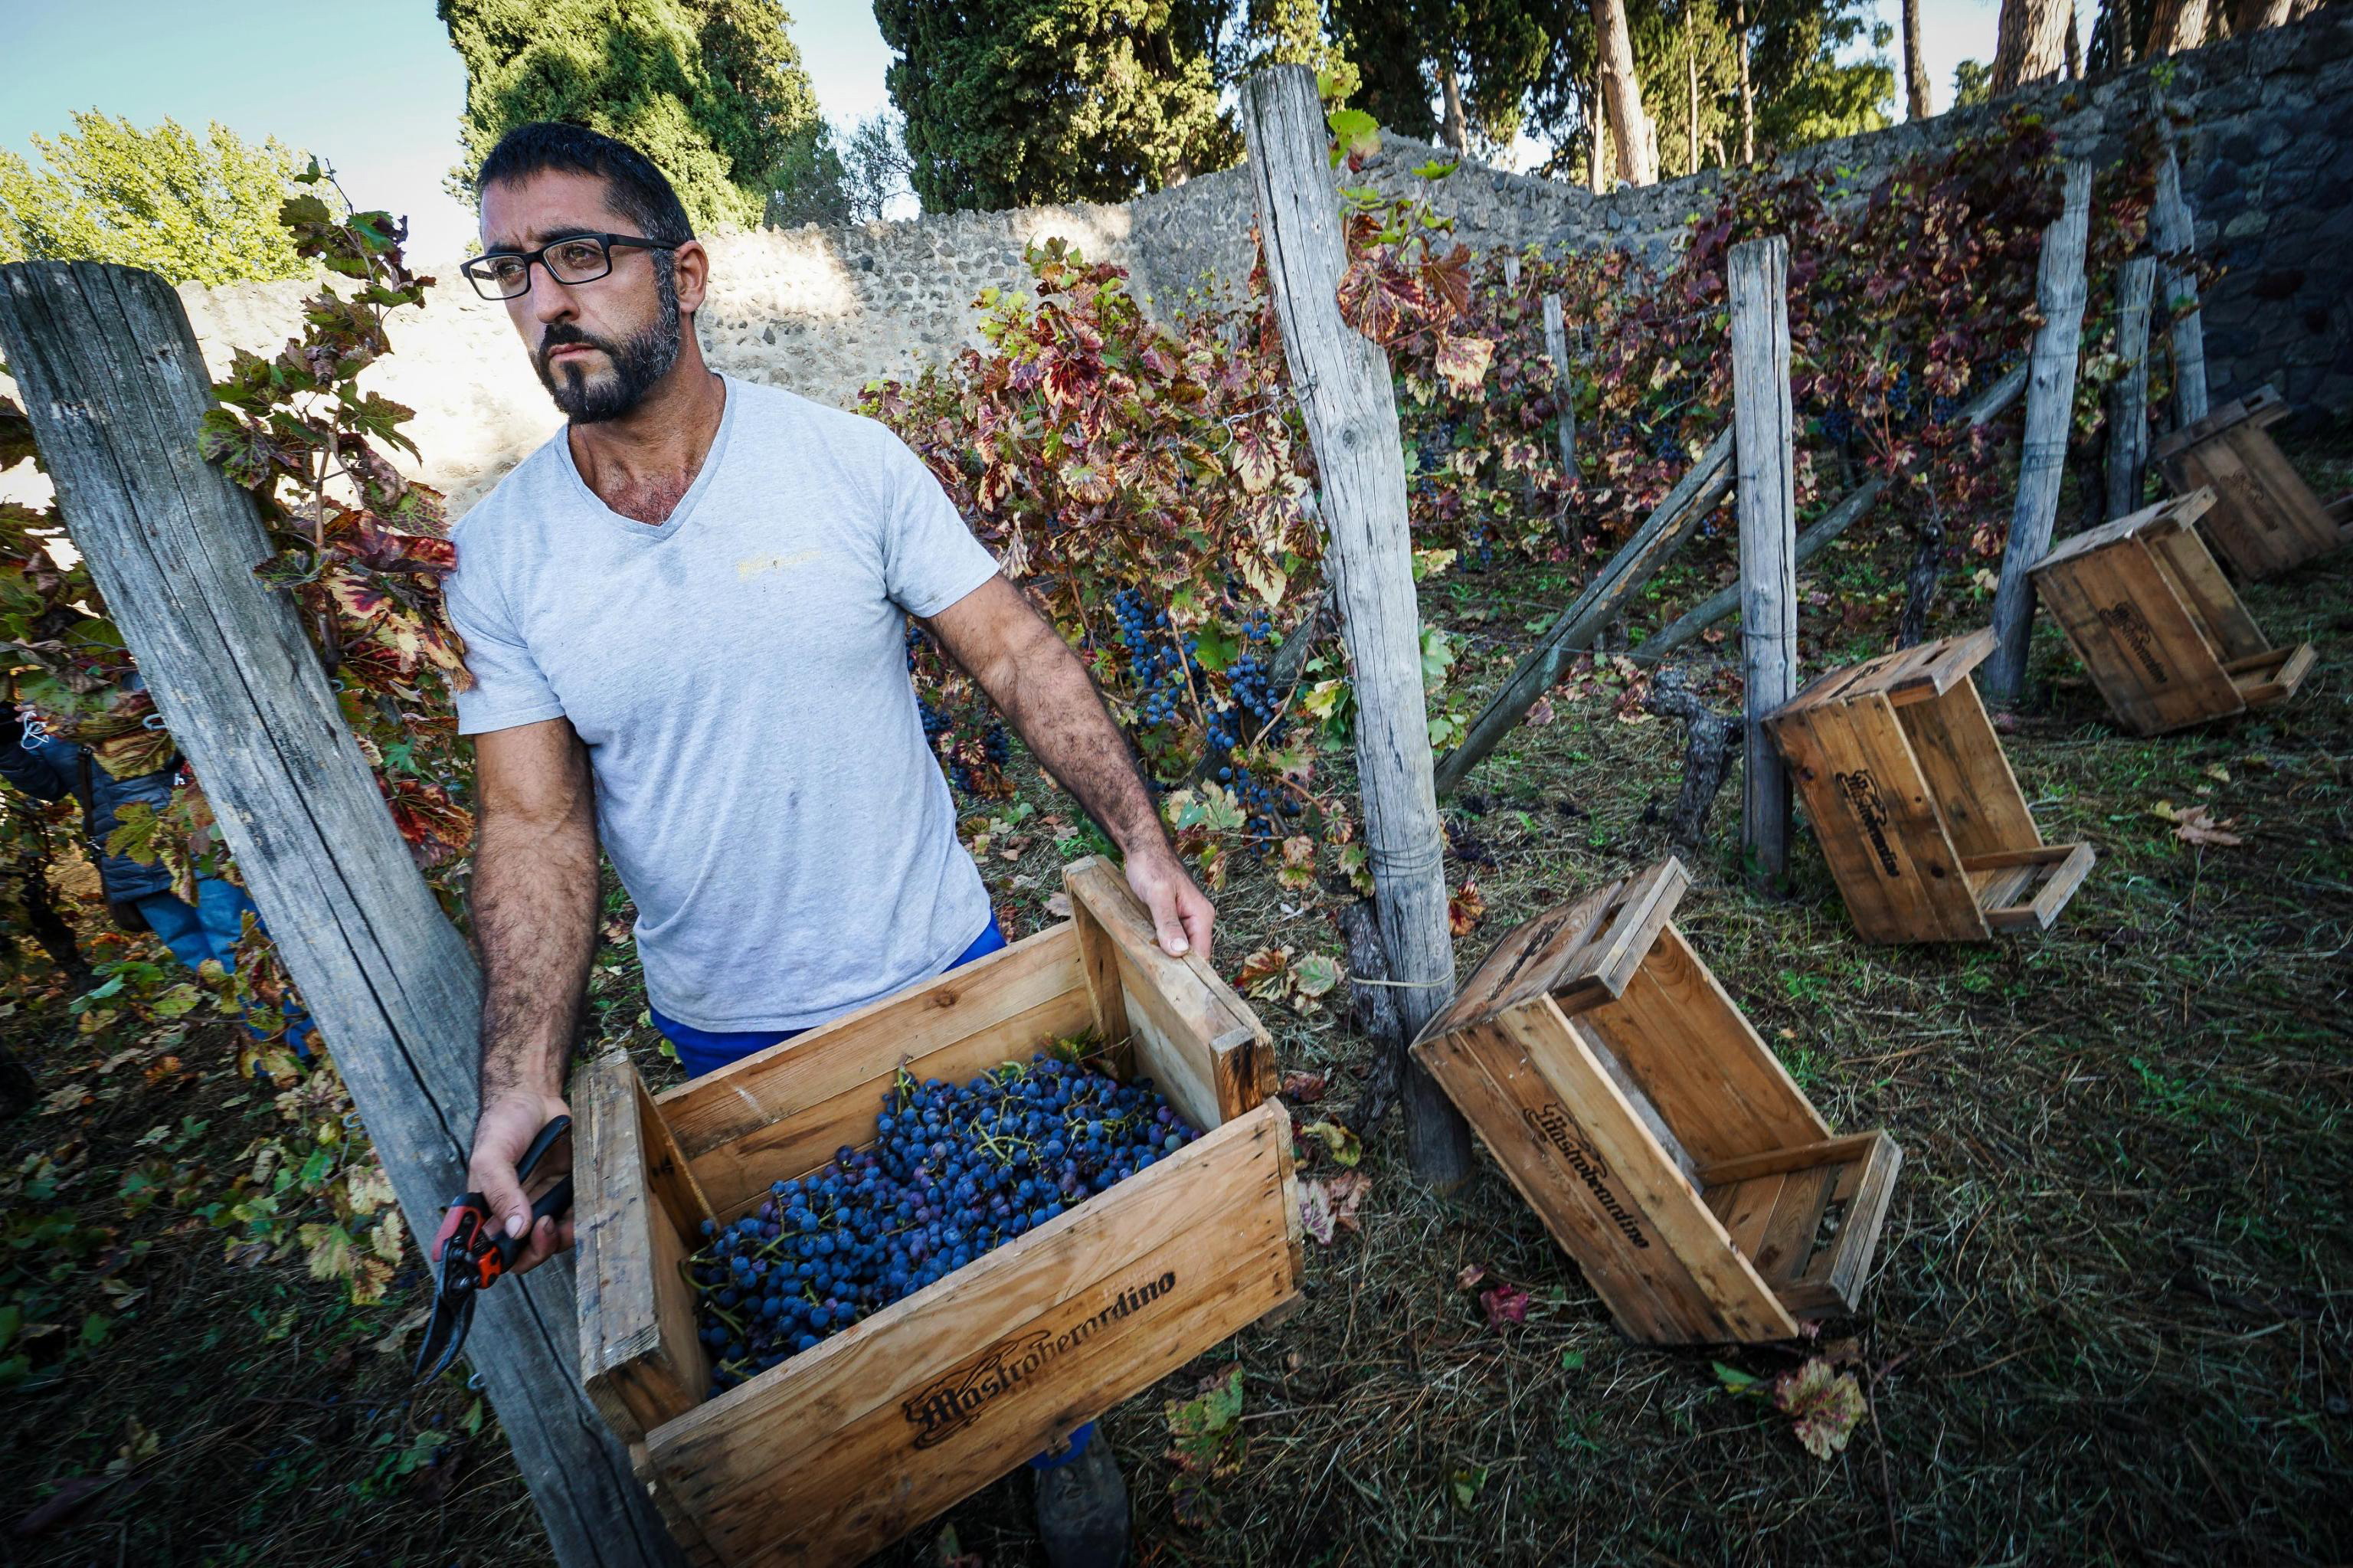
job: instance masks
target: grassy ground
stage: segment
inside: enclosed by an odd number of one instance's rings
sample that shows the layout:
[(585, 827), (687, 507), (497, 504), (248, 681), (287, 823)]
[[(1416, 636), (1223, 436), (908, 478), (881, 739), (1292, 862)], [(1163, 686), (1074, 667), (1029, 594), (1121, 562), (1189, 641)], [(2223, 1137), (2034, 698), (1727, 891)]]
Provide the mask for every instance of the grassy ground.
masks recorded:
[[(1306, 1306), (1280, 1328), (1254, 1329), (1107, 1418), (1137, 1504), (1139, 1563), (2341, 1562), (2353, 1555), (2348, 1089), (2353, 1089), (2353, 556), (2248, 594), (2274, 641), (2312, 641), (2321, 662), (2288, 708), (2149, 742), (2120, 736), (2054, 634), (2038, 640), (2032, 696), (2004, 739), (2048, 839), (2094, 842), (2102, 861), (2052, 933), (1982, 946), (1885, 948), (1858, 943), (1810, 839), (1801, 834), (1792, 897), (1752, 897), (1725, 853), (1736, 788), (1679, 917), (1688, 935), (1836, 1129), (1888, 1128), (1906, 1152), (1862, 1319), (1825, 1323), (1813, 1351), (1858, 1373), (1869, 1412), (1841, 1455), (1818, 1461), (1765, 1402), (1725, 1391), (1712, 1360), (1767, 1375), (1798, 1364), (1800, 1351), (1669, 1351), (1631, 1345), (1492, 1166), (1451, 1200), (1419, 1192), (1392, 1151), (1395, 1123), (1369, 1136), (1363, 1231), (1311, 1251)], [(474, 1400), (456, 1376), (409, 1400), (401, 1328), (426, 1298), (412, 1277), (380, 1308), (353, 1308), (288, 1260), (236, 1265), (165, 1204), (127, 1220), (115, 1182), (151, 1128), (221, 1169), (276, 1118), (269, 1102), (219, 1075), (149, 1083), (140, 1062), (100, 1077), (52, 998), (26, 1000), (0, 1025), (50, 1089), (78, 1080), (106, 1098), (7, 1125), (14, 1266), (51, 1266), (63, 1244), (25, 1238), (33, 1214), (114, 1230), (53, 1291), (69, 1330), (94, 1308), (112, 1319), (105, 1341), (7, 1397), (5, 1457), (24, 1509), (85, 1489), (126, 1450), (147, 1456), (36, 1534), (0, 1531), (0, 1551), (23, 1563), (531, 1563), (545, 1552), (493, 1424), (468, 1432)], [(1662, 854), (1681, 737), (1671, 725), (1620, 720), (1606, 675), (1486, 765), (1454, 807), (1451, 876), (1476, 875), (1491, 913), (1460, 948), (1464, 969), (1518, 918)], [(1501, 569), (1426, 585), (1426, 610), (1471, 645), (1457, 678), (1473, 698), (1500, 677), (1559, 587)], [(1182, 1495), (1162, 1404), (1238, 1361), (1246, 1372), (1241, 1473)], [(1268, 940), (1337, 953), (1329, 916), (1247, 868), (1220, 898), (1220, 968)], [(1893, 612), (1841, 618), (1895, 563), (1861, 548), (1824, 559), (1809, 669), (1867, 652)], [(1038, 1561), (1018, 1475), (955, 1509), (947, 1520), (990, 1567)], [(1363, 1049), (1335, 1019), (1267, 1006), (1285, 1067), (1326, 1069), (1345, 1105)], [(1034, 925), (1053, 885), (1053, 835), (1035, 832), (1020, 861), (989, 865), (1001, 902)], [(1532, 1292), (1527, 1322), (1497, 1330), (1455, 1277), (1474, 1264)], [(2155, 806), (2203, 804), (2245, 842), (2202, 849), (2177, 838)], [(641, 1004), (617, 948), (596, 993), (607, 1033), (627, 1032)], [(2326, 493), (2353, 482), (2341, 446), (2305, 454)], [(1978, 624), (1984, 608), (1957, 578), (1940, 630)], [(1721, 565), (1704, 556), (1661, 589), (1671, 609)], [(882, 1561), (931, 1562), (932, 1531)], [(224, 1054), (198, 1035), (174, 1048), (191, 1063)], [(1023, 788), (1041, 816), (1057, 808), (1034, 777)]]

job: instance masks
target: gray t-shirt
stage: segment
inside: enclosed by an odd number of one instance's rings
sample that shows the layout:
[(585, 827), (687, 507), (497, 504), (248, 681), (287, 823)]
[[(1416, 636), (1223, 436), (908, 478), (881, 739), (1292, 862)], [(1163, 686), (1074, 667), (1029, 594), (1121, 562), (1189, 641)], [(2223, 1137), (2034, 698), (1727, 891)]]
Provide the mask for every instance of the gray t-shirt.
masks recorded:
[(637, 940), (652, 1003), (673, 1020), (704, 1030), (788, 1030), (815, 1024), (944, 970), (987, 927), (987, 890), (956, 834), (950, 792), (923, 736), (905, 656), (903, 615), (932, 616), (982, 586), (997, 568), (918, 458), (881, 424), (729, 376), (721, 428), (691, 488), (659, 526), (607, 509), (579, 475), (562, 431), (520, 464), (456, 526), (459, 567), (447, 581), (447, 602), (478, 684), (458, 698), (459, 731), (470, 735), (565, 716), (590, 750), (602, 843), (638, 906)]

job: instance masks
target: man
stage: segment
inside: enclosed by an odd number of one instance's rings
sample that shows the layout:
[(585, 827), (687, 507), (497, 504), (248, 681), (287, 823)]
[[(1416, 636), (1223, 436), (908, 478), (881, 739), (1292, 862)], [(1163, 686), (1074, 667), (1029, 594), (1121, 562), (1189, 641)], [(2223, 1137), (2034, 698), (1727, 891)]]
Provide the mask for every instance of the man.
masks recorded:
[[(710, 263), (668, 182), (637, 149), (575, 126), (534, 123), (502, 138), (477, 175), (485, 255), (465, 265), (478, 291), (505, 307), (568, 427), (518, 467), (460, 523), (448, 602), (478, 684), (459, 699), (459, 729), (476, 737), (480, 818), (471, 901), (487, 983), (480, 1037), (482, 1100), (469, 1174), (514, 1236), (530, 1222), (514, 1165), (533, 1136), (557, 1113), (594, 945), (599, 842), (637, 902), (636, 935), (654, 1016), (691, 1071), (705, 1071), (1000, 946), (979, 874), (955, 837), (954, 803), (924, 738), (903, 655), (904, 617), (921, 620), (1124, 853), (1127, 875), (1169, 953), (1208, 948), (1213, 909), (1178, 863), (1130, 751), (1078, 660), (997, 568), (918, 458), (880, 424), (710, 371), (691, 327), (710, 281)], [(1040, 1530), (1057, 1563), (1118, 1562), (1126, 1551), (1125, 1496), (1106, 1448), (1082, 1435), (1039, 1474)], [(571, 1228), (541, 1222), (520, 1259), (526, 1267), (571, 1242)]]

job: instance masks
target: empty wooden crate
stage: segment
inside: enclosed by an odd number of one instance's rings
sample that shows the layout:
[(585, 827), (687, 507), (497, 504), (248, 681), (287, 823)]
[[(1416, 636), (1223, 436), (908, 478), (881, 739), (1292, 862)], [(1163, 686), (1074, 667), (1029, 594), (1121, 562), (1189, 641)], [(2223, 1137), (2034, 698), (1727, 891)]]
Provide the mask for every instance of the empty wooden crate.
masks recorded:
[[(1271, 1044), (1252, 1014), (1198, 955), (1171, 959), (1155, 947), (1146, 915), (1111, 866), (1090, 859), (1065, 872), (1074, 918), (659, 1097), (649, 1095), (625, 1055), (594, 1062), (575, 1088), (579, 1302), (584, 1380), (688, 1554), (700, 1564), (852, 1563), (864, 1558), (1298, 1295), (1303, 1266), (1288, 1111), (1274, 1098)], [(754, 1210), (775, 1181), (818, 1171), (842, 1147), (871, 1144), (884, 1095), (902, 1069), (918, 1078), (966, 1079), (1089, 1030), (1106, 1043), (1116, 1075), (1145, 1075), (1205, 1136), (1054, 1219), (715, 1398), (684, 1266), (707, 1216), (724, 1222)]]
[(2036, 588), (2123, 726), (2141, 735), (2152, 735), (2283, 701), (2295, 691), (2315, 661), (2311, 645), (2272, 648), (2218, 567), (2194, 524), (2213, 503), (2213, 492), (2204, 488), (2078, 535), (2056, 547), (2031, 569)]
[(1534, 918), (1508, 933), (1412, 1047), (1630, 1337), (1659, 1343), (1767, 1340), (1794, 1337), (1800, 1319), (1857, 1310), (1892, 1192), (1901, 1150), (1883, 1131), (1835, 1138), (1671, 920), (1689, 876), (1674, 859)]
[(2251, 578), (2270, 577), (2347, 544), (2346, 519), (2322, 503), (2287, 461), (2267, 431), (2269, 426), (2287, 416), (2287, 405), (2268, 385), (2252, 396), (2220, 405), (2204, 418), (2158, 440), (2152, 454), (2178, 495), (2210, 486), (2216, 493), (2216, 503), (2203, 524), (2218, 552), (2235, 570)]
[(1860, 935), (1879, 942), (1987, 939), (1996, 931), (2049, 927), (2094, 863), (2090, 845), (2045, 845), (1968, 674), (1993, 649), (1990, 629), (1894, 652), (1820, 677), (1767, 717), (1768, 729), (1792, 770), (1817, 837)]

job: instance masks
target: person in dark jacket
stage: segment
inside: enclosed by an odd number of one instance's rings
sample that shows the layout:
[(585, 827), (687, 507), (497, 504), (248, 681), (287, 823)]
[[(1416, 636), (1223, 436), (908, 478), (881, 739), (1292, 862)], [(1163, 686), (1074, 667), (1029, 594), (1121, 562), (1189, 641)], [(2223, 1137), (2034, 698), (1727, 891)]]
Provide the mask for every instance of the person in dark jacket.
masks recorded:
[[(178, 960), (194, 971), (208, 959), (233, 971), (245, 914), (256, 908), (245, 889), (222, 878), (198, 876), (194, 904), (173, 893), (171, 872), (160, 859), (151, 864), (104, 851), (124, 807), (136, 802), (161, 812), (170, 802), (174, 766), (119, 779), (98, 764), (88, 749), (47, 735), (36, 718), (20, 707), (18, 725), (0, 724), (0, 776), (36, 800), (51, 802), (73, 796), (80, 805), (91, 857), (98, 866), (105, 896), (118, 924), (127, 929), (151, 931)], [(311, 1022), (298, 1012), (289, 1015), (288, 1044), (301, 1059), (308, 1060)]]

